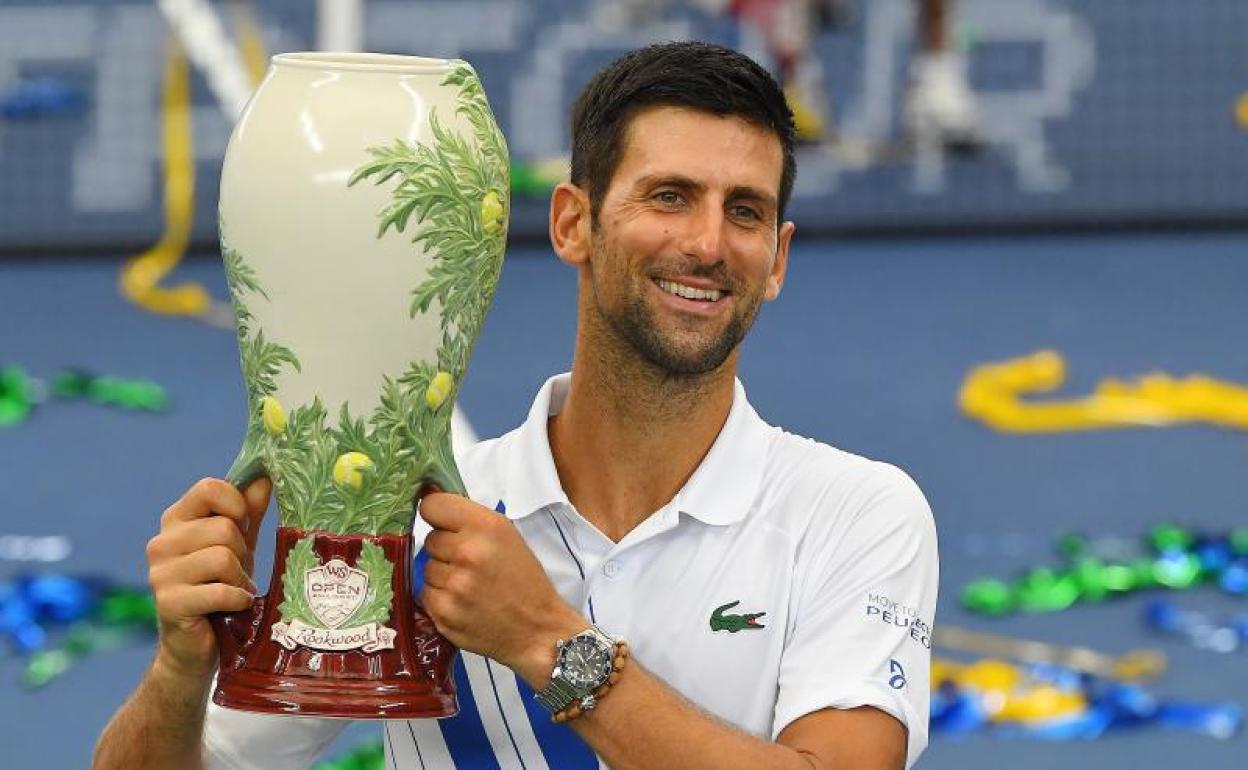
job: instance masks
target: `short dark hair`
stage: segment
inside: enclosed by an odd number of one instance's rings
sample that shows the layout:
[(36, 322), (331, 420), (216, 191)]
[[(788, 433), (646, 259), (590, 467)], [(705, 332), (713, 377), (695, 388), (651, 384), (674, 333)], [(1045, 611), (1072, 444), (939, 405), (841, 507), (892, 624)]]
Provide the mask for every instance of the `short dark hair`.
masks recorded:
[(793, 117), (778, 82), (762, 67), (746, 56), (723, 46), (700, 42), (685, 41), (651, 45), (624, 55), (596, 74), (574, 102), (571, 120), (572, 155), (570, 181), (588, 190), (592, 217), (596, 222), (604, 196), (623, 153), (629, 122), (641, 109), (653, 106), (680, 106), (723, 116), (737, 116), (774, 133), (781, 143), (783, 163), (779, 189), (779, 213), (782, 217), (790, 197), (796, 172)]

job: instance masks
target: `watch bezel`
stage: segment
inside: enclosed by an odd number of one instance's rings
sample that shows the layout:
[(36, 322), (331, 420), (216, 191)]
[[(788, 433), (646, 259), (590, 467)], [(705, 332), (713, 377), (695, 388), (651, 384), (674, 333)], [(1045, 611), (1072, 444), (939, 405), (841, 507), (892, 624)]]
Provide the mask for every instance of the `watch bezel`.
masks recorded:
[[(609, 681), (615, 669), (615, 659), (618, 641), (595, 626), (591, 626), (567, 639), (557, 639), (555, 661), (549, 683), (533, 695), (542, 705), (554, 714), (574, 703), (580, 702), (584, 710), (591, 710), (596, 703), (595, 692)], [(573, 667), (568, 665), (568, 659), (578, 643), (589, 643), (593, 656), (602, 660), (600, 672), (593, 679), (571, 678)]]
[[(587, 630), (572, 637), (561, 646), (556, 664), (557, 671), (568, 683), (581, 690), (591, 691), (599, 686), (609, 678), (612, 667), (614, 645), (608, 646), (606, 642)], [(593, 667), (594, 673), (588, 676), (582, 675), (582, 665), (570, 660), (571, 654), (586, 648), (591, 653), (585, 657)]]

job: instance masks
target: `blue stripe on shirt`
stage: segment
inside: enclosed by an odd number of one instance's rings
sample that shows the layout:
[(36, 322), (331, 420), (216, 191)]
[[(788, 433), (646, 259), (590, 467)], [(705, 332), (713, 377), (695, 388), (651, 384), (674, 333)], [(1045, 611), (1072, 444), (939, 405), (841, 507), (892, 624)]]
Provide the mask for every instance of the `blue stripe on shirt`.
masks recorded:
[[(488, 658), (484, 658), (492, 689), (494, 698), (499, 709), (499, 713), (501, 717), (509, 739), (523, 770), (528, 769), (517, 745), (505, 707), (499, 694), (493, 668), (496, 664)], [(510, 670), (500, 666), (505, 673), (500, 673), (500, 676), (512, 676), (517, 682), (521, 681)]]
[[(459, 715), (437, 721), (456, 770), (495, 770), (501, 768), (487, 735), (461, 656), (456, 655), (454, 667), (454, 678), (460, 706)], [(514, 676), (525, 710), (525, 716), (529, 721), (540, 748), (552, 770), (598, 770), (598, 760), (592, 750), (566, 725), (553, 723), (549, 713), (536, 701), (533, 689), (512, 672), (499, 669), (496, 674), (493, 665), (487, 663), (492, 685), (496, 676)], [(412, 580), (414, 591), (418, 593), (422, 587), (424, 566), (429, 557), (422, 547), (415, 558)], [(504, 725), (511, 737), (510, 722), (520, 715), (503, 713)], [(500, 500), (495, 510), (505, 515), (506, 505)], [(485, 696), (498, 698), (496, 691)], [(568, 548), (570, 554), (575, 562), (575, 554)], [(504, 708), (499, 698), (500, 714)], [(512, 737), (513, 749), (516, 740)]]
[[(437, 722), (456, 770), (500, 770), (500, 765), (495, 755), (484, 726), (461, 654), (456, 654), (454, 661), (453, 674), (460, 712), (454, 717), (442, 719)], [(424, 568), (430, 557), (423, 546), (414, 558), (412, 581), (413, 591), (417, 596), (424, 585)]]
[(456, 770), (501, 770), (484, 727), (461, 655), (455, 655), (454, 676), (460, 711), (455, 717), (438, 720), (438, 724)]
[[(543, 754), (553, 770), (597, 770), (599, 765), (596, 755), (567, 725), (554, 723), (548, 711), (537, 702), (533, 689), (520, 677), (516, 677), (516, 682), (526, 713)], [(551, 517), (567, 551), (573, 560), (583, 581), (584, 571), (552, 513)], [(500, 500), (497, 510), (505, 513), (505, 505)], [(590, 603), (591, 619), (593, 612), (591, 598)]]
[(565, 724), (554, 723), (549, 712), (536, 701), (534, 690), (525, 682), (517, 676), (516, 683), (529, 720), (538, 743), (552, 770), (597, 770), (599, 764), (596, 755), (582, 739)]

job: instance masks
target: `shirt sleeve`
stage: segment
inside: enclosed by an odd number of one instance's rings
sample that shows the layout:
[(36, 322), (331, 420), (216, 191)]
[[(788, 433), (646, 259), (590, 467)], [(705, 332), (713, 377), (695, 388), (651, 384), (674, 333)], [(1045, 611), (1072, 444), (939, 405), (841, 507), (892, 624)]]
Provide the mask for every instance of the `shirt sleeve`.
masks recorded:
[(303, 770), (311, 766), (326, 747), (351, 720), (263, 714), (224, 708), (209, 701), (205, 723), (203, 757), (205, 770)]
[(815, 517), (798, 550), (794, 600), (781, 664), (772, 738), (798, 717), (825, 708), (875, 707), (895, 717), (908, 729), (906, 768), (912, 766), (927, 745), (928, 731), (931, 632), (937, 598), (938, 568), (936, 533), (930, 509), (920, 490), (902, 470), (876, 462), (864, 479), (842, 492), (830, 491), (846, 484), (832, 484), (819, 501)]

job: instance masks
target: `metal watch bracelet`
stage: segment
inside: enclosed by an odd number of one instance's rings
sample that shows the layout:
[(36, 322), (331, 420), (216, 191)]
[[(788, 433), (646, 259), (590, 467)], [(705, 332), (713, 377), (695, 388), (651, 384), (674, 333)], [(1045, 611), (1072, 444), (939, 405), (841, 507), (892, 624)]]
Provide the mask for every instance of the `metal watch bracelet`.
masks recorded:
[(554, 714), (580, 699), (580, 695), (571, 684), (559, 679), (553, 679), (547, 687), (535, 694), (536, 700), (545, 708)]
[(576, 686), (559, 676), (558, 654), (563, 645), (585, 634), (593, 635), (603, 646), (610, 646), (609, 656), (614, 661), (616, 640), (596, 626), (591, 626), (566, 640), (560, 640), (556, 645), (556, 663), (551, 680), (547, 686), (535, 693), (535, 699), (545, 708), (553, 714), (562, 711), (578, 701), (584, 701), (587, 697), (593, 704), (592, 687), (588, 690)]

